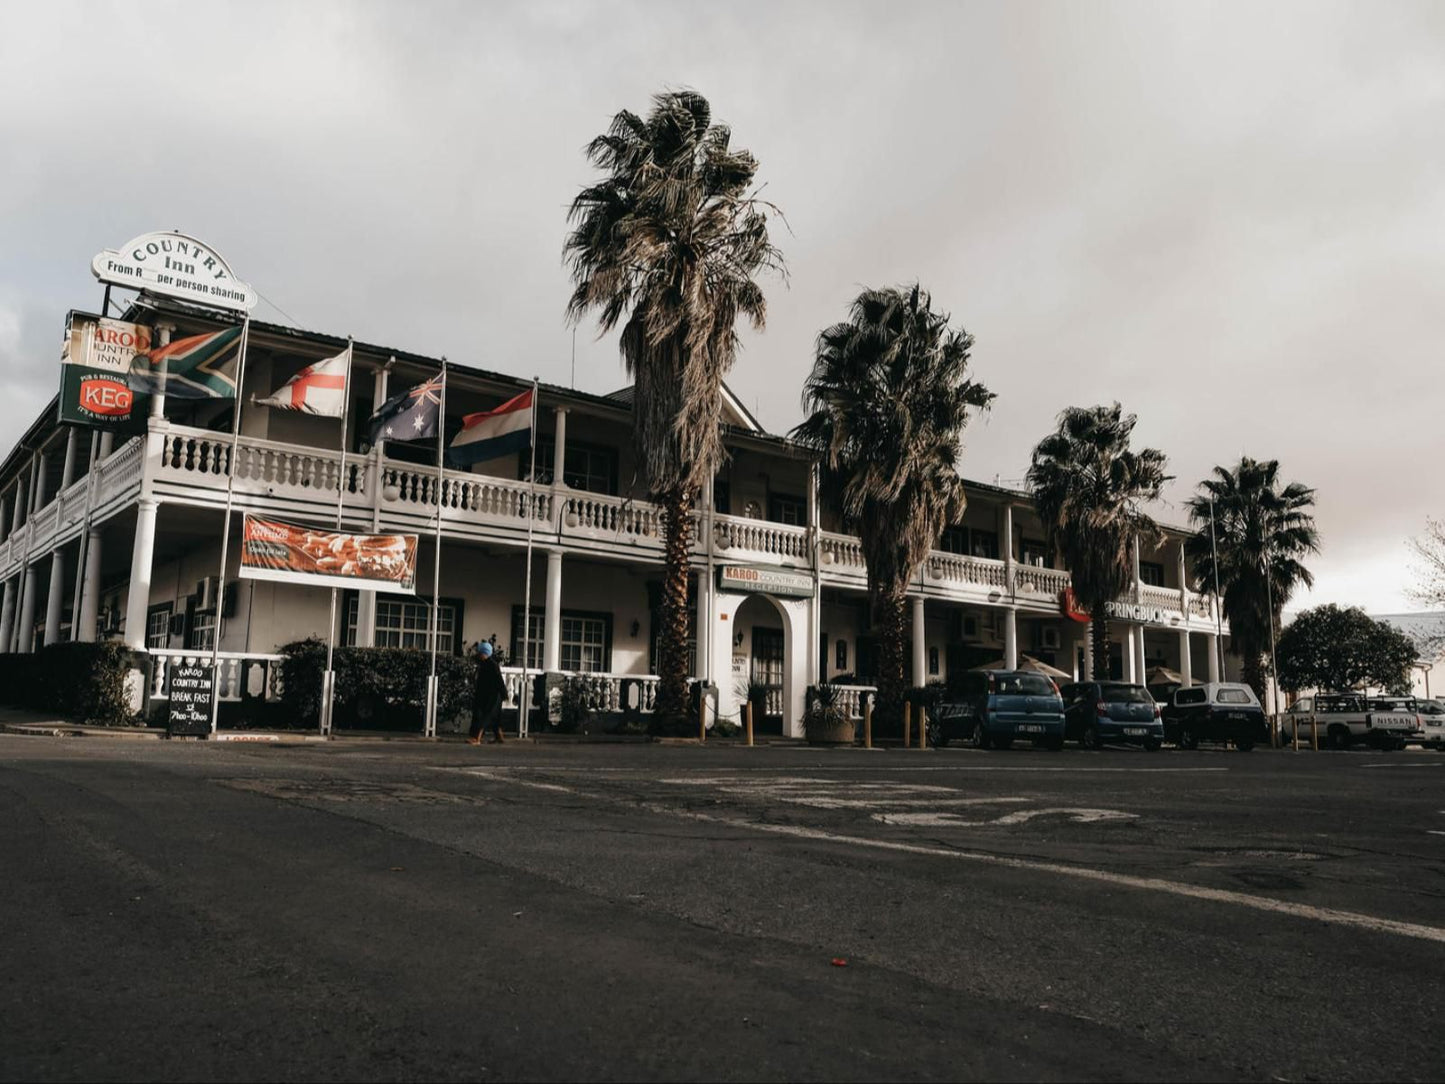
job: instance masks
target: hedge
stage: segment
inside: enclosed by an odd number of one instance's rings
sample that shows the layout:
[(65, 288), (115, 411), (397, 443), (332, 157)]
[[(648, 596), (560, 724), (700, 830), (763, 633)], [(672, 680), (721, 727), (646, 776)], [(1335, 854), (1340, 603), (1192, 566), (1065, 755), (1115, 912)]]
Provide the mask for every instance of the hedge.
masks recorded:
[(91, 725), (119, 726), (142, 725), (141, 717), (131, 710), (126, 691), (126, 679), (131, 670), (147, 671), (142, 657), (119, 642), (67, 642), (48, 645), (32, 653), (0, 653), (0, 701), (40, 712), (50, 712)]
[[(334, 713), (337, 727), (422, 728), (426, 688), (430, 670), (429, 652), (397, 648), (344, 647), (335, 649), (333, 662), (336, 678)], [(327, 645), (314, 637), (282, 646), (282, 707), (295, 725), (318, 725)], [(439, 654), (436, 668), (440, 681), (440, 720), (469, 715), (477, 663), (472, 659)]]

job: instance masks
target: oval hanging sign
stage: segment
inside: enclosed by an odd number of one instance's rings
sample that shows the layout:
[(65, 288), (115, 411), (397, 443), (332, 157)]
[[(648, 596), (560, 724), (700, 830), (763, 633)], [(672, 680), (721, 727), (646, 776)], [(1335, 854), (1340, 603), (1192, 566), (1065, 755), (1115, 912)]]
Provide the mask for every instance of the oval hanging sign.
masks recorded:
[(120, 250), (104, 250), (92, 262), (93, 273), (100, 281), (228, 310), (248, 311), (256, 305), (257, 297), (250, 285), (237, 279), (223, 258), (203, 242), (177, 232), (155, 232), (136, 237)]

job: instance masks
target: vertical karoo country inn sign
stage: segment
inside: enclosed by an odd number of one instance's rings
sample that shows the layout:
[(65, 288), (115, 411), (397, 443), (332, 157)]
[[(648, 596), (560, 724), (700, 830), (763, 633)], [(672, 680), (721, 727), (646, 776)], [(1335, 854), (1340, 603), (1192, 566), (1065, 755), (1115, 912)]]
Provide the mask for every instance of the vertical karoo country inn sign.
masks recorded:
[(177, 232), (154, 232), (135, 238), (120, 250), (104, 250), (93, 259), (92, 270), (99, 281), (232, 311), (250, 311), (255, 305), (258, 297), (250, 285), (237, 279), (223, 258), (203, 242)]

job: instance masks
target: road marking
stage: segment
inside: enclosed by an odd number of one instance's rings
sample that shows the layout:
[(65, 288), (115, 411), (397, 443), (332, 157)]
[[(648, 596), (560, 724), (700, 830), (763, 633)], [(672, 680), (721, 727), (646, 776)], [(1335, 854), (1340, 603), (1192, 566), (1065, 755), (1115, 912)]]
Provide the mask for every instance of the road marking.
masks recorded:
[(1445, 831), (1435, 830), (1427, 830), (1427, 834), (1432, 834), (1445, 836)]
[(961, 819), (957, 814), (947, 812), (897, 813), (874, 813), (872, 820), (892, 825), (926, 827), (973, 827), (1008, 826), (1025, 823), (1040, 816), (1064, 816), (1078, 823), (1088, 823), (1136, 819), (1138, 815), (1116, 810), (1085, 808), (1047, 808), (1017, 811), (986, 821), (969, 821)]
[[(1150, 877), (1142, 877), (1082, 866), (1071, 866), (1039, 860), (844, 835), (798, 825), (752, 822), (644, 802), (634, 806), (664, 816), (819, 842), (918, 855), (1054, 875), (1209, 902), (1221, 903), (1297, 919), (1305, 919), (1445, 944), (1445, 928), (1407, 922), (1354, 912)], [(614, 805), (624, 804), (611, 796), (511, 777), (500, 771), (462, 768), (462, 771), (498, 782), (551, 791), (558, 790)]]

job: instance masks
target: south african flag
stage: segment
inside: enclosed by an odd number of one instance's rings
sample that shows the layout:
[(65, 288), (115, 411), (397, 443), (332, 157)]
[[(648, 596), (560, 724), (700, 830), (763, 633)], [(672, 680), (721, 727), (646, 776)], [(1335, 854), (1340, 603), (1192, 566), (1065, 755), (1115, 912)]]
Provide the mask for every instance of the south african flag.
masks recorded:
[(238, 326), (180, 339), (134, 357), (127, 384), (136, 392), (160, 393), (179, 398), (235, 398), (238, 345), (242, 329)]

